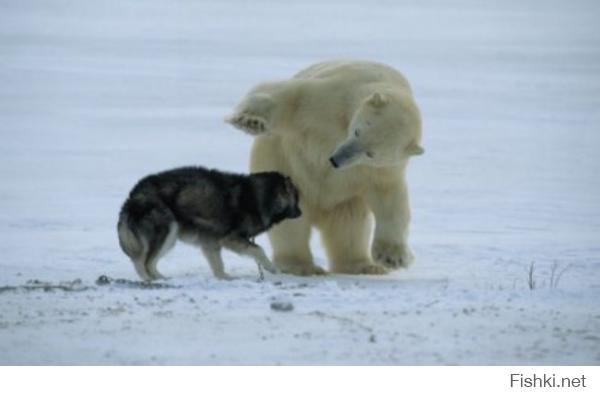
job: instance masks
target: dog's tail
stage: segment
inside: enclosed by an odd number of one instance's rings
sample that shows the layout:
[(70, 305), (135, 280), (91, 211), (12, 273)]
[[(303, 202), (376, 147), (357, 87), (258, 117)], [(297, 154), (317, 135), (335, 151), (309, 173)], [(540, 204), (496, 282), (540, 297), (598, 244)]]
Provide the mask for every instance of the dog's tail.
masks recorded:
[(157, 197), (141, 195), (128, 197), (121, 210), (117, 227), (120, 247), (131, 259), (140, 278), (147, 281), (161, 277), (156, 268), (156, 262), (160, 256), (173, 246), (175, 241), (177, 228), (174, 215), (168, 207)]

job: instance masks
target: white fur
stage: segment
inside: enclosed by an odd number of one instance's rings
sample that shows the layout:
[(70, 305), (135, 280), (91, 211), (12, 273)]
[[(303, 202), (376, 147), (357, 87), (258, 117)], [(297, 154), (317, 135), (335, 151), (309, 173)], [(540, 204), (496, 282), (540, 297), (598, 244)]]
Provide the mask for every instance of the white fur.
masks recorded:
[(145, 257), (143, 258), (138, 258), (132, 259), (133, 263), (134, 263), (134, 267), (139, 277), (144, 281), (149, 281), (153, 280), (153, 277), (147, 272), (145, 264)]
[(146, 269), (153, 279), (163, 279), (165, 278), (157, 269), (158, 260), (171, 250), (174, 246), (177, 240), (179, 232), (179, 227), (176, 222), (172, 222), (169, 227), (169, 232), (165, 240), (156, 256), (146, 265)]
[(148, 241), (144, 238), (138, 239), (129, 228), (127, 225), (127, 219), (119, 222), (118, 229), (119, 242), (124, 251), (130, 256), (134, 264), (134, 267), (140, 278), (146, 281), (152, 280), (152, 276), (148, 272), (145, 265), (146, 258), (148, 250)]
[[(275, 170), (290, 176), (300, 191), (300, 205), (304, 215), (299, 219), (284, 221), (269, 232), (276, 264), (285, 272), (307, 275), (324, 272), (313, 264), (308, 242), (311, 228), (315, 226), (319, 228), (333, 271), (349, 273), (384, 273), (386, 268), (373, 262), (369, 253), (371, 213), (375, 216), (375, 235), (371, 250), (374, 258), (393, 267), (407, 265), (413, 258), (407, 243), (410, 214), (405, 176), (405, 169), (410, 156), (420, 154), (421, 124), (419, 112), (406, 79), (391, 67), (370, 62), (352, 61), (333, 61), (315, 64), (288, 80), (261, 84), (250, 91), (227, 120), (235, 126), (256, 136), (251, 155), (252, 172)], [(339, 169), (333, 168), (329, 159), (341, 151), (344, 163)]]

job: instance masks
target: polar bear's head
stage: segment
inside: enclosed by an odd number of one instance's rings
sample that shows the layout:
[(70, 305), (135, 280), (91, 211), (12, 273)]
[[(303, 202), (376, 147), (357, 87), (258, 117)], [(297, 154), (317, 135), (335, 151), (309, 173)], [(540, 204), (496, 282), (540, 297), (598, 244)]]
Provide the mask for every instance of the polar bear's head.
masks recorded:
[(329, 160), (336, 169), (361, 164), (381, 167), (391, 166), (405, 162), (409, 156), (424, 154), (424, 149), (420, 146), (421, 132), (421, 124), (418, 109), (411, 99), (388, 93), (374, 93), (366, 99), (356, 111), (350, 123), (347, 139), (337, 147)]

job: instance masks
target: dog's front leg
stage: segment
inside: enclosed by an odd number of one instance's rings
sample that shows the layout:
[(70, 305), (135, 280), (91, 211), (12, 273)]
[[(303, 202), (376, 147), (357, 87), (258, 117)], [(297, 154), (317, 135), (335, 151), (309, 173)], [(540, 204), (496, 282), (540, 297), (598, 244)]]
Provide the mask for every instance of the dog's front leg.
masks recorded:
[(217, 245), (209, 244), (201, 244), (201, 249), (209, 264), (214, 275), (217, 279), (226, 280), (231, 280), (234, 278), (224, 271), (224, 266), (221, 255), (221, 247)]
[(257, 261), (256, 261), (258, 269), (259, 274), (258, 281), (260, 282), (264, 281), (264, 273), (262, 267), (262, 265)]
[(258, 245), (246, 239), (235, 235), (231, 235), (221, 240), (222, 246), (238, 254), (253, 258), (257, 264), (259, 269), (259, 278), (261, 281), (264, 277), (262, 270), (262, 266), (268, 271), (272, 273), (279, 273), (278, 269), (269, 259), (262, 248)]

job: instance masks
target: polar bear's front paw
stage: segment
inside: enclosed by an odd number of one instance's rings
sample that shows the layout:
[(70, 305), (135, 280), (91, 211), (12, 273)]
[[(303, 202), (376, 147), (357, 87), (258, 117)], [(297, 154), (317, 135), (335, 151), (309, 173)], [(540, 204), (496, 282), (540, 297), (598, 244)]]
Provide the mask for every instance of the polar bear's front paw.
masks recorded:
[(312, 263), (292, 262), (285, 260), (276, 260), (277, 265), (281, 271), (281, 272), (300, 276), (311, 276), (315, 275), (320, 276), (328, 274), (324, 269)]
[(228, 122), (237, 128), (242, 130), (252, 135), (257, 135), (265, 133), (267, 130), (267, 126), (266, 120), (259, 116), (244, 113), (240, 114), (234, 114), (226, 118), (227, 123)]
[(372, 256), (375, 261), (391, 269), (404, 268), (408, 267), (414, 259), (414, 256), (407, 245), (398, 243), (375, 240), (372, 247)]
[(358, 268), (358, 273), (360, 274), (377, 275), (383, 275), (388, 273), (389, 272), (387, 268), (379, 264), (376, 264), (370, 263)]
[(374, 263), (370, 260), (359, 260), (353, 261), (340, 261), (333, 263), (333, 272), (347, 274), (356, 274), (379, 275), (383, 275), (388, 273), (389, 271), (387, 268), (378, 263)]

